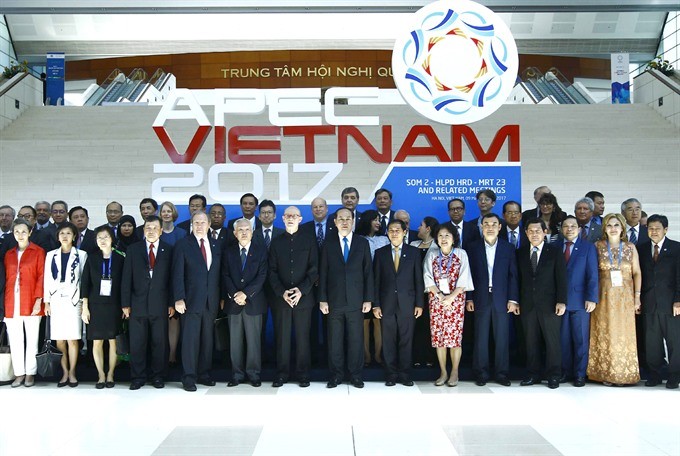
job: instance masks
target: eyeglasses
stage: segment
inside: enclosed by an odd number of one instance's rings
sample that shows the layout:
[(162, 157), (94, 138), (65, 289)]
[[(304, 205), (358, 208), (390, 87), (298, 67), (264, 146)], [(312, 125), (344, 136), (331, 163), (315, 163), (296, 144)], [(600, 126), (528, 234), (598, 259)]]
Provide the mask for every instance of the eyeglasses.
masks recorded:
[(449, 211), (455, 212), (459, 212), (464, 210), (464, 208), (462, 207), (453, 207), (448, 209), (450, 210)]
[(291, 220), (296, 219), (302, 217), (298, 214), (284, 214), (284, 219)]

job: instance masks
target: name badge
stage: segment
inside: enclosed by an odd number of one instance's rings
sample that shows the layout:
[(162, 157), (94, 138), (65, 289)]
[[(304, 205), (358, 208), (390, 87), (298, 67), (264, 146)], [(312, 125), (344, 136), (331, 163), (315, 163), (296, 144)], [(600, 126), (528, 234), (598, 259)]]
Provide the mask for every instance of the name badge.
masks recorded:
[(611, 270), (610, 273), (611, 283), (612, 287), (622, 287), (623, 285), (623, 281), (622, 272), (619, 270)]
[(111, 279), (101, 279), (100, 286), (100, 296), (111, 296), (112, 284), (112, 283)]
[(438, 283), (438, 287), (441, 292), (446, 295), (446, 294), (450, 294), (451, 290), (450, 291), (449, 283), (448, 279), (439, 279)]

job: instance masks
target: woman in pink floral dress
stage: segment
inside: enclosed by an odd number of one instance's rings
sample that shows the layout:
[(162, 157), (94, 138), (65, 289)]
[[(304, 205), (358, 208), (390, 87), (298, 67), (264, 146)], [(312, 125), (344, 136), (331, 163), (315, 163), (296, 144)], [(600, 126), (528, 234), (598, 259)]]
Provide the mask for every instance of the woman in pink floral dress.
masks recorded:
[[(424, 275), (425, 287), (429, 294), (430, 318), (430, 324), (432, 344), (436, 351), (441, 373), (435, 383), (436, 387), (441, 385), (456, 386), (458, 382), (458, 371), (462, 350), (461, 345), (463, 328), (466, 291), (474, 290), (470, 273), (467, 255), (465, 251), (459, 247), (459, 236), (450, 225), (438, 225), (436, 237), (439, 248), (431, 248), (425, 257), (424, 266)], [(447, 350), (452, 362), (451, 374), (447, 376)]]

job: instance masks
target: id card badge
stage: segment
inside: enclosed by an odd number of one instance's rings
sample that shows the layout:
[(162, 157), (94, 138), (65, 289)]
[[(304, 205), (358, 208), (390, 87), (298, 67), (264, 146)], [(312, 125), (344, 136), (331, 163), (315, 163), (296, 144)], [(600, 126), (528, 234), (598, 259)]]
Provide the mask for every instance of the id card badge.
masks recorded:
[(611, 270), (610, 273), (611, 283), (612, 287), (622, 287), (623, 285), (623, 281), (622, 272), (619, 270)]
[(438, 287), (441, 292), (446, 295), (451, 293), (449, 292), (451, 292), (448, 279), (439, 279), (438, 283)]
[(100, 286), (100, 296), (111, 296), (112, 284), (112, 283), (111, 279), (101, 279)]

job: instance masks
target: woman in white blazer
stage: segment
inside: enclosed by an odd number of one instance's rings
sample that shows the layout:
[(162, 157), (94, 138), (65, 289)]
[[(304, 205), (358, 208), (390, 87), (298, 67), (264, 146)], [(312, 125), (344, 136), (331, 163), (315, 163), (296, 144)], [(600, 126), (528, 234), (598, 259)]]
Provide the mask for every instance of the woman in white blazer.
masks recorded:
[(75, 387), (79, 385), (76, 376), (76, 366), (79, 350), (79, 343), (82, 333), (82, 322), (81, 318), (82, 306), (80, 295), (81, 276), (87, 257), (87, 253), (74, 247), (74, 243), (78, 235), (78, 229), (71, 223), (66, 223), (57, 229), (57, 239), (62, 247), (47, 253), (45, 262), (44, 281), (44, 294), (45, 314), (50, 316), (50, 338), (57, 341), (57, 346), (63, 353), (61, 364), (63, 371), (62, 377), (57, 386), (61, 387), (66, 386)]

